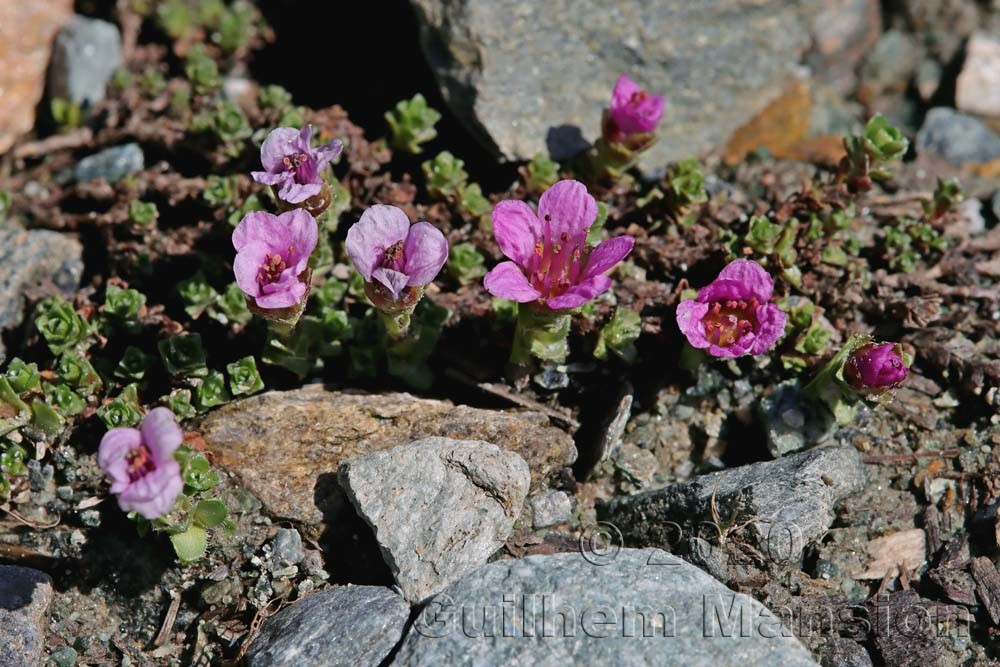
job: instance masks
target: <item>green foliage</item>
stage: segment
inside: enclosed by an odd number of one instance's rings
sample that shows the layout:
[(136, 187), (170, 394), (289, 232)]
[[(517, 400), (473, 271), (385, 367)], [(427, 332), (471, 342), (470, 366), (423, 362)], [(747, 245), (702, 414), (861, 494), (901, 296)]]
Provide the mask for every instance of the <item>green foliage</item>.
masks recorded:
[(105, 319), (112, 324), (130, 330), (138, 329), (137, 319), (146, 303), (146, 296), (134, 288), (124, 289), (110, 283), (105, 290), (105, 301), (102, 310)]
[(208, 307), (208, 316), (224, 325), (246, 325), (252, 319), (252, 315), (247, 307), (245, 295), (235, 282), (229, 285), (223, 293), (217, 294), (214, 300)]
[(140, 93), (147, 99), (155, 99), (164, 93), (167, 88), (167, 84), (166, 80), (160, 71), (152, 67), (148, 67), (138, 79), (138, 85)]
[(65, 352), (59, 359), (56, 369), (56, 374), (59, 380), (67, 384), (74, 389), (81, 391), (85, 395), (95, 394), (102, 387), (102, 380), (90, 362), (83, 356), (70, 352)]
[(0, 190), (0, 223), (5, 221), (9, 213), (11, 206), (11, 196), (10, 192), (4, 190)]
[(12, 477), (22, 477), (27, 476), (28, 470), (25, 462), (28, 458), (26, 449), (16, 444), (6, 441), (0, 441), (0, 470), (6, 475)]
[(40, 374), (36, 363), (26, 363), (19, 358), (15, 357), (9, 363), (5, 372), (5, 376), (13, 391), (19, 394), (40, 390), (41, 385), (40, 380)]
[(670, 165), (665, 180), (666, 195), (673, 211), (680, 221), (685, 224), (691, 222), (688, 212), (689, 207), (706, 202), (708, 197), (704, 187), (704, 177), (702, 173), (700, 163), (694, 159), (689, 159)]
[(230, 390), (233, 396), (248, 395), (256, 393), (264, 389), (264, 384), (257, 369), (256, 362), (253, 356), (247, 356), (235, 362), (228, 364), (226, 368), (228, 373)]
[(215, 175), (208, 175), (207, 180), (206, 187), (202, 194), (203, 197), (210, 206), (228, 208), (234, 206), (238, 200), (240, 178), (236, 175), (225, 176)]
[(205, 354), (200, 334), (193, 333), (173, 336), (159, 341), (158, 349), (165, 367), (170, 375), (176, 377), (205, 377), (208, 373)]
[(491, 205), (489, 201), (483, 194), (478, 183), (470, 183), (460, 190), (459, 196), (458, 207), (461, 212), (472, 218), (480, 218), (490, 213), (491, 209)]
[(220, 480), (217, 472), (213, 470), (204, 454), (198, 452), (183, 444), (174, 455), (181, 465), (182, 477), (184, 484), (183, 493), (189, 497), (211, 489), (218, 484)]
[(205, 412), (211, 408), (227, 403), (232, 397), (227, 389), (223, 374), (217, 371), (210, 371), (196, 385), (194, 391), (194, 405), (199, 412)]
[(134, 346), (129, 346), (126, 349), (121, 360), (116, 367), (114, 373), (116, 378), (129, 382), (137, 382), (143, 380), (147, 371), (151, 364), (151, 358), (140, 349)]
[(526, 188), (531, 194), (541, 194), (559, 180), (559, 165), (544, 154), (538, 154), (520, 171)]
[(32, 415), (29, 407), (11, 387), (5, 376), (0, 376), (0, 435), (5, 435), (29, 423)]
[(90, 332), (90, 326), (76, 312), (71, 305), (61, 297), (55, 296), (42, 301), (36, 306), (34, 323), (36, 328), (45, 339), (52, 353), (58, 355), (69, 349), (85, 346)]
[(586, 243), (591, 246), (595, 246), (599, 244), (602, 239), (603, 235), (604, 226), (607, 220), (609, 212), (608, 206), (603, 202), (598, 201), (597, 205), (598, 211), (595, 219), (588, 231), (586, 239)]
[(189, 51), (185, 64), (185, 75), (190, 82), (195, 93), (201, 95), (208, 94), (216, 90), (221, 86), (222, 80), (217, 64), (213, 58), (207, 53), (203, 47), (197, 46)]
[(259, 12), (253, 5), (243, 0), (237, 0), (221, 13), (215, 25), (216, 29), (212, 36), (213, 41), (228, 55), (246, 47), (254, 37), (261, 19)]
[(65, 419), (52, 407), (46, 403), (35, 398), (31, 403), (31, 421), (26, 430), (32, 438), (42, 439), (56, 435), (61, 431), (65, 423)]
[(293, 105), (292, 96), (285, 88), (277, 85), (269, 85), (259, 89), (258, 96), (258, 106), (264, 111), (269, 112), (278, 119), (278, 125), (285, 126), (299, 127), (305, 124), (305, 108)]
[(86, 401), (68, 385), (64, 384), (45, 384), (44, 389), (48, 403), (63, 416), (74, 416), (80, 414), (86, 407)]
[(217, 303), (220, 296), (218, 292), (210, 285), (202, 272), (198, 271), (194, 276), (181, 282), (178, 286), (178, 291), (185, 305), (185, 312), (193, 319), (197, 319), (211, 306)]
[(229, 224), (235, 227), (249, 212), (266, 210), (259, 198), (256, 194), (250, 194), (244, 201), (241, 207), (229, 215), (228, 220)]
[(142, 420), (143, 414), (140, 408), (136, 384), (130, 384), (116, 398), (97, 409), (97, 414), (108, 429), (120, 427), (136, 427)]
[(921, 202), (928, 222), (936, 220), (944, 215), (964, 199), (965, 195), (960, 183), (956, 178), (944, 180), (938, 178), (932, 200)]
[(450, 275), (461, 285), (467, 285), (477, 280), (486, 274), (485, 259), (472, 244), (466, 242), (451, 246), (446, 264), (446, 268)]
[(328, 278), (323, 284), (313, 289), (311, 297), (319, 308), (325, 310), (325, 309), (334, 308), (340, 304), (347, 292), (349, 286), (345, 282), (332, 278)]
[(183, 563), (191, 563), (201, 558), (205, 553), (207, 549), (207, 532), (203, 527), (193, 525), (186, 530), (182, 532), (170, 535), (170, 541), (179, 560)]
[(390, 128), (390, 145), (394, 148), (416, 154), (421, 151), (421, 145), (434, 139), (437, 135), (434, 125), (440, 120), (441, 114), (427, 105), (425, 98), (419, 92), (412, 99), (399, 101), (393, 110), (386, 112), (384, 117)]
[(158, 217), (158, 209), (154, 203), (137, 200), (132, 200), (129, 204), (129, 218), (133, 224), (144, 226), (149, 226), (154, 224)]
[(744, 239), (745, 244), (758, 253), (764, 255), (768, 255), (774, 252), (775, 246), (779, 239), (782, 231), (782, 227), (764, 217), (755, 216), (750, 219), (747, 233)]
[(816, 358), (823, 356), (829, 347), (832, 332), (821, 323), (819, 310), (812, 301), (804, 297), (796, 297), (783, 300), (779, 305), (788, 315), (785, 334), (787, 339), (793, 341), (792, 346), (786, 346), (786, 351), (780, 356), (784, 369), (799, 373), (807, 371)]
[(50, 102), (50, 111), (53, 121), (60, 130), (70, 130), (78, 128), (82, 125), (83, 115), (81, 107), (78, 103), (72, 102), (62, 98), (53, 98)]
[(224, 153), (230, 157), (238, 156), (243, 149), (245, 140), (252, 136), (252, 128), (242, 110), (233, 102), (226, 100), (219, 100), (213, 109), (202, 112), (192, 119), (191, 128), (194, 132), (199, 132), (211, 135), (222, 145)]
[(196, 411), (192, 404), (192, 394), (190, 390), (181, 388), (173, 390), (169, 395), (160, 398), (159, 402), (171, 410), (179, 420), (187, 419), (196, 416)]
[(170, 37), (176, 40), (184, 36), (194, 29), (195, 24), (193, 13), (185, 0), (162, 0), (156, 6), (155, 16), (157, 25)]
[(908, 149), (909, 143), (900, 130), (890, 124), (886, 118), (880, 114), (876, 114), (868, 122), (863, 134), (844, 138), (844, 147), (847, 154), (841, 167), (841, 178), (846, 178), (849, 186), (854, 190), (868, 190), (871, 186), (871, 180), (885, 180), (891, 177), (891, 171), (887, 168), (888, 164), (902, 159)]
[(443, 325), (451, 313), (448, 310), (436, 305), (429, 299), (422, 299), (417, 305), (414, 311), (408, 336), (397, 340), (388, 339), (385, 344), (386, 350), (387, 370), (390, 375), (401, 379), (415, 389), (426, 390), (433, 384), (433, 376), (427, 362), (433, 352), (441, 333)]
[(457, 198), (467, 182), (468, 174), (464, 169), (464, 162), (446, 150), (437, 155), (434, 159), (423, 162), (421, 167), (427, 182), (427, 188), (429, 195), (433, 198), (444, 200), (449, 200)]
[(228, 511), (224, 502), (217, 498), (212, 498), (199, 501), (195, 510), (194, 520), (196, 524), (205, 528), (213, 528), (223, 523), (226, 519), (228, 515)]
[(609, 350), (627, 362), (632, 363), (638, 358), (635, 343), (641, 333), (641, 318), (638, 313), (618, 306), (612, 318), (601, 330), (593, 354), (597, 359), (606, 359)]
[(884, 244), (887, 262), (894, 271), (908, 273), (916, 271), (922, 261), (928, 262), (947, 248), (947, 240), (930, 223), (903, 218), (895, 221), (895, 223), (885, 229)]

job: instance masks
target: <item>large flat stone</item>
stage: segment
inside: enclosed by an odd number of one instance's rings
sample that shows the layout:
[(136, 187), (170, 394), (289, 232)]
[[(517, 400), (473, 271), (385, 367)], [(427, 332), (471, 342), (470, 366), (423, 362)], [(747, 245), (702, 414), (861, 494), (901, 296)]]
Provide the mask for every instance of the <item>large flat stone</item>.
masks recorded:
[(51, 581), (47, 574), (25, 567), (0, 565), (0, 664), (4, 667), (33, 667), (40, 664), (46, 629), (46, 614), (54, 596)]
[(404, 595), (411, 602), (420, 602), (481, 565), (503, 545), (520, 513), (530, 482), (528, 466), (520, 456), (486, 442), (457, 440), (435, 437), (414, 442), (408, 445), (374, 453), (341, 464), (338, 479), (358, 512), (374, 530), (383, 555)]
[(468, 575), (429, 601), (415, 620), (393, 663), (395, 667), (451, 665), (532, 665), (554, 667), (570, 665), (660, 665), (668, 667), (719, 667), (725, 665), (770, 665), (786, 667), (815, 667), (815, 661), (779, 618), (750, 596), (736, 593), (694, 566), (656, 549), (622, 549), (612, 562), (597, 566), (575, 552), (493, 562)]
[(44, 92), (46, 68), (48, 64), (53, 40), (60, 27), (72, 14), (73, 0), (46, 0), (42, 2), (0, 2), (0, 102), (0, 154), (6, 152), (18, 137), (32, 129), (35, 119), (35, 110)]
[(423, 50), (440, 82), (450, 106), (486, 144), (504, 157), (525, 159), (549, 149), (561, 158), (579, 144), (567, 126), (577, 127), (589, 141), (598, 135), (602, 108), (607, 106), (615, 79), (624, 71), (653, 91), (667, 96), (667, 110), (660, 128), (661, 141), (643, 158), (644, 169), (661, 170), (668, 161), (699, 155), (724, 144), (729, 135), (781, 94), (811, 40), (809, 28), (821, 4), (813, 0), (632, 0), (623, 3), (600, 0), (549, 0), (545, 2), (522, 2), (518, 0), (411, 0), (421, 21)]
[(292, 391), (270, 392), (229, 404), (209, 414), (199, 425), (208, 449), (217, 463), (238, 477), (250, 492), (257, 496), (272, 515), (319, 526), (330, 509), (330, 497), (340, 492), (335, 477), (340, 463), (377, 451), (398, 447), (426, 437), (438, 436), (464, 440), (482, 440), (519, 454), (528, 463), (533, 483), (538, 483), (575, 461), (576, 451), (571, 437), (539, 413), (495, 411), (455, 405), (445, 401), (418, 398), (404, 393), (371, 394), (330, 391), (317, 384)]
[(402, 637), (410, 610), (403, 598), (388, 588), (372, 586), (349, 586), (330, 589), (311, 595), (267, 620), (247, 652), (247, 667), (302, 667), (310, 665), (329, 667), (355, 667), (361, 665), (378, 665), (386, 658)]

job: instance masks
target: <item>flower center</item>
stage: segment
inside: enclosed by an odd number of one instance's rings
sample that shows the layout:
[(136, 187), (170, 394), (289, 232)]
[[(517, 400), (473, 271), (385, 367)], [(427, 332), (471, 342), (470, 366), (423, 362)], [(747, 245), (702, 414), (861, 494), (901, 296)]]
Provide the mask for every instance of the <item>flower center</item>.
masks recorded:
[(144, 444), (140, 444), (140, 446), (129, 451), (126, 456), (126, 460), (128, 464), (127, 470), (130, 482), (134, 482), (148, 474), (156, 469), (156, 465), (148, 448)]
[(630, 96), (628, 104), (631, 106), (637, 106), (648, 98), (649, 94), (644, 90), (639, 91), (634, 93)]
[(400, 241), (385, 249), (383, 256), (382, 266), (397, 271), (403, 271), (405, 260), (404, 242)]
[[(258, 282), (261, 284), (270, 284), (278, 281), (282, 273), (288, 268), (288, 264), (280, 253), (268, 253), (265, 258), (265, 262), (260, 267), (258, 273)], [(293, 254), (295, 250), (294, 246), (289, 246), (288, 250), (285, 257), (290, 258)]]
[[(542, 293), (542, 298), (553, 298), (562, 294), (570, 287), (577, 283), (585, 267), (591, 248), (585, 244), (585, 235), (573, 238), (564, 232), (554, 239), (547, 239), (543, 236), (536, 242), (533, 255), (528, 266), (529, 280), (533, 287)], [(547, 214), (544, 221), (548, 222), (552, 219)]]
[(758, 327), (756, 312), (760, 304), (755, 297), (748, 300), (729, 300), (713, 302), (702, 320), (706, 337), (712, 343), (720, 347), (727, 347), (732, 345), (744, 335), (753, 331)]
[(290, 171), (297, 171), (302, 165), (306, 163), (308, 156), (304, 152), (283, 157), (283, 163), (286, 169)]

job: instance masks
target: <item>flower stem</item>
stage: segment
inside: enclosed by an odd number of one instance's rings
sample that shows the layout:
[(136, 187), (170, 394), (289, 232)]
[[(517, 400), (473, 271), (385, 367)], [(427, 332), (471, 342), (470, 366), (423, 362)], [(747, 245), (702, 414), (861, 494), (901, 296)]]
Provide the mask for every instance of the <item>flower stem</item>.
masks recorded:
[(387, 312), (380, 309), (378, 311), (380, 319), (390, 340), (397, 341), (406, 337), (409, 331), (411, 318), (414, 308), (410, 307), (402, 310), (391, 312)]
[(564, 362), (568, 355), (568, 337), (570, 325), (570, 314), (565, 312), (556, 312), (537, 309), (531, 304), (519, 304), (517, 324), (509, 363), (514, 366), (527, 365), (532, 357), (545, 361), (560, 363)]

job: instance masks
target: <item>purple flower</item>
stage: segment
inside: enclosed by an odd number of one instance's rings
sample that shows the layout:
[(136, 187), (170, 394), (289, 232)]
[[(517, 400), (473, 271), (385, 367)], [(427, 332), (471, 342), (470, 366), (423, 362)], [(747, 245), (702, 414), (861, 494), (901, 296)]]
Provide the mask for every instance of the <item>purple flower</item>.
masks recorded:
[(119, 507), (126, 512), (134, 511), (147, 519), (154, 519), (170, 512), (183, 487), (179, 462), (173, 459), (173, 454), (183, 441), (183, 435), (173, 413), (165, 407), (158, 407), (149, 412), (143, 420), (140, 429), (128, 428), (113, 428), (102, 437), (98, 453), (98, 464), (111, 481), (110, 493), (117, 494)]
[(693, 348), (706, 349), (713, 357), (739, 357), (747, 354), (758, 355), (772, 348), (785, 331), (786, 314), (770, 301), (775, 286), (771, 277), (759, 264), (741, 258), (728, 264), (713, 282), (699, 291), (696, 299), (686, 300), (679, 304), (676, 315), (678, 326)]
[(295, 204), (300, 203), (320, 193), (323, 186), (321, 175), (324, 168), (342, 152), (342, 143), (335, 139), (322, 146), (313, 149), (310, 144), (312, 132), (312, 126), (308, 125), (300, 130), (289, 127), (279, 127), (271, 131), (261, 147), (261, 161), (265, 171), (252, 171), (252, 177), (259, 183), (279, 187), (278, 196), (281, 200)]
[(266, 212), (257, 211), (248, 213), (233, 232), (232, 241), (237, 253), (233, 264), (237, 283), (243, 292), (254, 299), (257, 306), (264, 309), (286, 308), (300, 303), (307, 293), (308, 285), (299, 278), (306, 270), (310, 256), (315, 248), (318, 240), (318, 224), (306, 210), (295, 209), (276, 216)]
[(428, 222), (418, 222), (412, 225), (404, 211), (394, 206), (376, 205), (367, 209), (347, 233), (346, 246), (347, 253), (366, 283), (374, 288), (379, 301), (384, 297), (393, 302), (405, 300), (407, 288), (421, 287), (431, 282), (441, 270), (448, 257), (448, 244), (442, 232)]
[(665, 101), (663, 96), (651, 95), (629, 78), (626, 74), (622, 74), (615, 84), (610, 105), (609, 116), (612, 127), (611, 139), (619, 141), (626, 135), (638, 133), (649, 133), (654, 131), (664, 112)]
[(849, 357), (844, 366), (844, 377), (851, 386), (859, 390), (883, 390), (895, 387), (903, 381), (909, 372), (896, 343), (868, 343), (855, 350)]
[(597, 215), (597, 204), (584, 185), (574, 180), (562, 180), (550, 187), (540, 198), (537, 216), (525, 202), (517, 200), (502, 201), (497, 204), (492, 215), (495, 237), (504, 255), (513, 260), (500, 263), (484, 277), (485, 289), (495, 296), (520, 302), (536, 302), (553, 310), (562, 310), (578, 307), (609, 289), (612, 280), (604, 274), (628, 255), (635, 241), (627, 235), (606, 240), (593, 249), (587, 245), (587, 234)]

